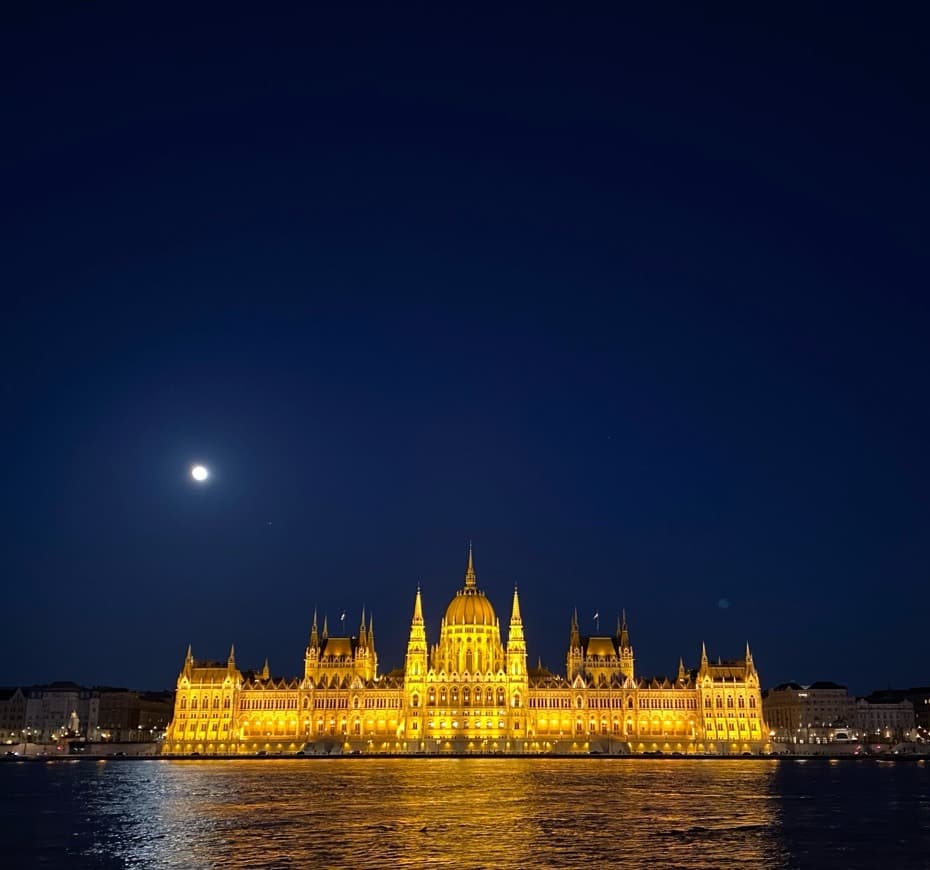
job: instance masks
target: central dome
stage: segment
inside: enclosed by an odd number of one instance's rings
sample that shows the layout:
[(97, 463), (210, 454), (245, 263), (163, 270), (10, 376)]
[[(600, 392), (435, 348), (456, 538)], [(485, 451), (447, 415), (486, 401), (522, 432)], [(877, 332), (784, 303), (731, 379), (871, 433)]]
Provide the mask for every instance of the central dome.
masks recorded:
[(492, 626), (496, 624), (496, 616), (493, 607), (483, 592), (477, 588), (471, 544), (469, 546), (464, 588), (458, 591), (455, 598), (449, 603), (445, 616), (446, 625), (485, 625)]
[(496, 617), (493, 607), (483, 592), (475, 588), (466, 588), (457, 592), (456, 597), (449, 603), (445, 616), (446, 625), (495, 625)]

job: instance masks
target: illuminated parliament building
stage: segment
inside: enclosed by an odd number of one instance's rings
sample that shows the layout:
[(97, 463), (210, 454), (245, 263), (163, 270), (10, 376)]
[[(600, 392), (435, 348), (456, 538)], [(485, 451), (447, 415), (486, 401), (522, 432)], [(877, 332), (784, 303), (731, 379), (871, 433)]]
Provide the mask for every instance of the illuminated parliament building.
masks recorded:
[(301, 678), (272, 677), (267, 662), (261, 671), (240, 671), (232, 648), (226, 662), (195, 660), (189, 648), (178, 679), (174, 713), (162, 751), (167, 754), (514, 753), (666, 753), (753, 754), (768, 751), (769, 733), (763, 720), (759, 678), (748, 645), (743, 660), (710, 662), (704, 647), (698, 669), (687, 670), (681, 660), (675, 677), (644, 679), (636, 674), (633, 649), (624, 615), (613, 635), (587, 636), (580, 633), (577, 616), (572, 619), (564, 675), (529, 667), (518, 593), (514, 590), (506, 644), (493, 606), (478, 585), (470, 546), (464, 583), (446, 608), (437, 644), (429, 645), (419, 587), (416, 592), (404, 667), (382, 675), (378, 670), (373, 621), (363, 616), (356, 636), (332, 636), (325, 618), (321, 630), (314, 615)]

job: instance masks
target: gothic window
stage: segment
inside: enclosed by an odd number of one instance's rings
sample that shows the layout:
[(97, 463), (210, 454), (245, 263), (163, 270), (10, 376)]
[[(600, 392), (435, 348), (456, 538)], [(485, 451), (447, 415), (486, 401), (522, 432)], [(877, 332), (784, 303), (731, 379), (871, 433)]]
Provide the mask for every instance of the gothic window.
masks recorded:
[(213, 709), (218, 711), (219, 707), (219, 697), (215, 695), (213, 703)]
[(723, 698), (718, 696), (716, 699), (716, 708), (718, 709), (722, 709), (723, 707)]
[(451, 703), (457, 705), (459, 699), (458, 690), (456, 686), (451, 689)]
[(732, 696), (727, 696), (727, 708), (732, 710), (733, 706), (733, 700)]
[(435, 702), (435, 690), (431, 688), (429, 691), (428, 700), (428, 706), (434, 706)]
[(754, 709), (756, 706), (755, 697), (751, 696), (749, 700), (749, 707)]
[(230, 707), (230, 697), (225, 697), (224, 700), (223, 709), (227, 711)]
[(634, 702), (632, 697), (631, 696), (628, 700), (628, 704), (627, 705), (628, 709), (633, 709), (634, 705)]
[(419, 698), (417, 694), (413, 694), (411, 701), (412, 707), (417, 708), (419, 705)]
[(191, 705), (190, 709), (192, 710), (196, 710), (197, 708), (197, 698), (195, 697), (191, 699)]
[(440, 691), (440, 703), (444, 705), (447, 701), (447, 693), (444, 687)]
[(464, 706), (470, 706), (470, 690), (467, 686), (463, 690), (462, 702)]
[(489, 705), (493, 704), (493, 690), (489, 687), (486, 693), (486, 703)]
[(473, 654), (470, 648), (466, 651), (465, 663), (465, 667), (466, 671), (471, 672), (473, 669)]
[(499, 687), (497, 693), (497, 706), (504, 706), (504, 691), (502, 687)]
[(185, 709), (187, 708), (187, 699), (183, 697), (182, 698), (180, 704), (180, 709), (184, 710)]
[(744, 708), (745, 706), (745, 701), (744, 697), (740, 696), (738, 699), (738, 707), (740, 708)]
[(521, 704), (521, 698), (519, 694), (515, 694), (513, 697), (513, 706), (518, 708)]

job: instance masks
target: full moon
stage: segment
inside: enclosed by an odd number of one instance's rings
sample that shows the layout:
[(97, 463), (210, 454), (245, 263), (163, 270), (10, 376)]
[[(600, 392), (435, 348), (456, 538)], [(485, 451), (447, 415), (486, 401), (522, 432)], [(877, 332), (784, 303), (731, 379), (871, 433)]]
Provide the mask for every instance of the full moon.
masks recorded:
[(193, 479), (199, 482), (205, 481), (209, 477), (209, 472), (207, 468), (201, 465), (196, 465), (191, 468), (191, 475)]

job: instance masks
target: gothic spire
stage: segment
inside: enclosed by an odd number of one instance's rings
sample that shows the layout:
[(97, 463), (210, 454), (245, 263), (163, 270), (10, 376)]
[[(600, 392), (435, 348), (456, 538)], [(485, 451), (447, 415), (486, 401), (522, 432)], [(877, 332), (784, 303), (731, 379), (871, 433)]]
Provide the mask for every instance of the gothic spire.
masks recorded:
[(421, 593), (421, 589), (418, 582), (416, 593), (414, 611), (412, 620), (414, 624), (422, 624), (423, 620)]
[(619, 635), (619, 644), (621, 648), (627, 648), (630, 646), (630, 642), (625, 611), (623, 608), (622, 613)]
[(465, 585), (466, 589), (472, 589), (476, 587), (476, 574), (474, 569), (473, 550), (472, 543), (469, 539), (467, 555), (467, 563), (465, 575)]
[(515, 585), (513, 597), (511, 623), (518, 623), (522, 622), (521, 618), (517, 586)]

